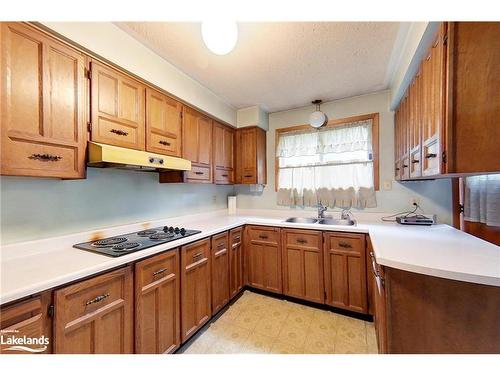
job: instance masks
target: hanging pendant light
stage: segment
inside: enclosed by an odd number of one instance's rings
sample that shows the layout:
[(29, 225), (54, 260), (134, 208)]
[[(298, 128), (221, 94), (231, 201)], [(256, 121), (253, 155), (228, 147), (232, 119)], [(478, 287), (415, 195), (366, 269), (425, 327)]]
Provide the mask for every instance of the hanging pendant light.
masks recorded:
[(325, 113), (324, 113), (320, 110), (320, 106), (322, 102), (320, 99), (312, 101), (312, 104), (316, 105), (316, 111), (312, 112), (309, 118), (309, 125), (315, 128), (319, 128), (327, 123), (328, 119)]

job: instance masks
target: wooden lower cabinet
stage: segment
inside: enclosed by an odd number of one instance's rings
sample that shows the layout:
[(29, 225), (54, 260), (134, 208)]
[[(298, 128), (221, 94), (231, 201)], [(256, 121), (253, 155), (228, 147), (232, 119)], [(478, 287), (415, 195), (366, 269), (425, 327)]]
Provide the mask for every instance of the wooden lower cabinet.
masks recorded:
[(212, 315), (214, 315), (224, 307), (229, 301), (229, 235), (227, 231), (212, 237), (212, 257), (211, 261), (212, 275)]
[(229, 233), (229, 268), (230, 284), (229, 282), (230, 298), (234, 297), (243, 289), (244, 283), (244, 266), (243, 243), (243, 228), (241, 227), (231, 230)]
[(108, 353), (112, 354), (133, 353), (133, 276), (131, 267), (125, 267), (63, 288), (55, 291), (54, 295), (55, 311), (54, 338), (54, 353), (74, 353), (81, 354)]
[(181, 247), (181, 342), (185, 342), (190, 337), (211, 318), (211, 268), (210, 239), (206, 239)]
[(324, 233), (325, 239), (324, 243), (326, 299), (326, 304), (336, 307), (350, 310), (362, 313), (367, 313), (366, 253), (365, 248), (365, 235), (361, 234), (352, 234), (332, 232), (330, 233)]
[(370, 261), (371, 265), (367, 267), (370, 269), (370, 274), (369, 283), (372, 284), (374, 309), (373, 307), (374, 315), (374, 319), (377, 341), (378, 350), (379, 354), (387, 354), (387, 316), (386, 301), (385, 280), (384, 269), (376, 263), (374, 254), (370, 251)]
[(176, 350), (180, 344), (180, 278), (179, 249), (174, 249), (162, 254), (148, 258), (135, 264), (135, 352), (142, 354), (151, 354), (170, 353)]
[[(48, 354), (52, 353), (52, 320), (48, 313), (49, 307), (51, 303), (51, 292), (46, 292), (39, 296), (33, 297), (21, 302), (2, 308), (0, 316), (0, 327), (2, 339), (2, 343), (0, 347), (2, 354)], [(10, 338), (20, 338), (24, 336), (37, 339), (41, 342), (31, 345), (22, 345), (32, 350), (30, 351), (21, 349), (17, 343), (9, 344)]]
[(324, 290), (323, 261), (322, 232), (309, 230), (285, 229), (281, 231), (282, 235), (283, 279), (283, 294), (306, 300), (319, 303), (324, 303), (325, 294)]
[(280, 239), (280, 228), (261, 226), (248, 226), (246, 230), (246, 253), (248, 268), (248, 284), (253, 287), (277, 293), (282, 293), (282, 271)]

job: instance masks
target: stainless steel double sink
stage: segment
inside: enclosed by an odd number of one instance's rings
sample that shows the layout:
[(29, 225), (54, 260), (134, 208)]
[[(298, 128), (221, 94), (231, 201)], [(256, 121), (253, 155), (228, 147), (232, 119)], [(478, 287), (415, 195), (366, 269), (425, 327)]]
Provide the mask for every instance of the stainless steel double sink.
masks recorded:
[(294, 223), (304, 223), (330, 225), (343, 225), (348, 226), (355, 225), (355, 221), (350, 219), (344, 219), (322, 218), (319, 219), (315, 218), (308, 218), (293, 217), (286, 219), (285, 222)]

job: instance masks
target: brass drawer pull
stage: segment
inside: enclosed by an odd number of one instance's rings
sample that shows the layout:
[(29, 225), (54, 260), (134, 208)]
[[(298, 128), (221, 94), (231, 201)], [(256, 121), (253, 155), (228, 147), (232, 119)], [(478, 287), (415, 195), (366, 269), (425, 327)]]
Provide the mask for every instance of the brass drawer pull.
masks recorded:
[(259, 235), (259, 238), (264, 239), (268, 239), (268, 236), (266, 235)]
[(241, 239), (241, 238), (239, 235), (238, 237), (234, 237), (233, 239), (235, 242), (239, 242)]
[(246, 178), (250, 178), (254, 176), (252, 175), (246, 175), (244, 177)]
[(121, 136), (127, 136), (128, 134), (128, 132), (118, 129), (111, 129), (110, 132)]
[(203, 252), (198, 252), (200, 253), (197, 253), (193, 255), (193, 259), (196, 259), (200, 258), (203, 254)]
[(222, 177), (228, 177), (228, 175), (226, 174), (222, 174)]
[(419, 163), (421, 161), (419, 160), (412, 160), (412, 163), (415, 164)]
[(33, 154), (27, 158), (30, 158), (28, 159), (43, 161), (58, 161), (62, 159), (62, 157), (60, 156), (56, 156), (48, 154)]
[(352, 245), (348, 243), (344, 242), (339, 242), (339, 247), (344, 248), (352, 248)]
[(221, 243), (216, 246), (218, 247), (216, 248), (221, 249), (225, 247), (225, 243)]
[(307, 240), (300, 238), (299, 239), (298, 237), (297, 242), (302, 244), (307, 243)]
[(429, 153), (425, 155), (425, 157), (426, 159), (435, 158), (437, 157), (437, 154), (433, 153)]
[(105, 294), (98, 296), (93, 299), (86, 302), (86, 306), (96, 303), (98, 303), (109, 297), (110, 295), (109, 293), (105, 293)]
[(202, 175), (205, 173), (203, 172), (198, 171), (194, 172), (196, 175)]
[(165, 141), (161, 140), (163, 141), (159, 141), (160, 144), (165, 146), (169, 146), (172, 144), (169, 142)]
[(153, 271), (153, 276), (154, 276), (158, 275), (167, 271), (167, 268), (163, 268), (158, 270), (154, 272)]

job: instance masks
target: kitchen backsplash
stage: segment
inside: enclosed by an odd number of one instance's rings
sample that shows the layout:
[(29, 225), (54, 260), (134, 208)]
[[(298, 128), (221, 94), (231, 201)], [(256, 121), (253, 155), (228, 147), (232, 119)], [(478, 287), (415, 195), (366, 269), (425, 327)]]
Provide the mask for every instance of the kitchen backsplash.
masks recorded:
[(234, 186), (228, 186), (193, 184), (158, 184), (158, 174), (120, 170), (88, 168), (86, 180), (64, 180), (0, 176), (1, 202), (1, 243), (5, 244), (44, 238), (110, 226), (210, 211), (227, 207), (227, 195), (234, 195)]

